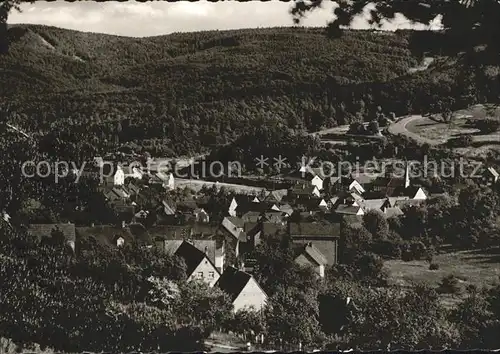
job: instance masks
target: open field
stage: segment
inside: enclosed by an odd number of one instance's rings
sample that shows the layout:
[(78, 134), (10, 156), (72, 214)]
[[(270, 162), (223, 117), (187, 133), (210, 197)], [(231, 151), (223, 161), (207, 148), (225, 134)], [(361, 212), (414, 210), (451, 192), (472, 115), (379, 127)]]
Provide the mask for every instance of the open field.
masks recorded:
[[(394, 260), (386, 261), (384, 265), (389, 272), (390, 276), (390, 283), (405, 286), (410, 286), (414, 283), (424, 283), (430, 286), (437, 288), (443, 277), (453, 274), (460, 279), (463, 287), (472, 284), (480, 288), (485, 286), (489, 287), (499, 283), (500, 277), (500, 249), (489, 249), (485, 250), (472, 250), (451, 252), (435, 255), (432, 263), (439, 264), (439, 270), (429, 270), (429, 263), (425, 261), (413, 261), (405, 262), (401, 260)], [(442, 299), (446, 302), (452, 302), (458, 300), (448, 295), (444, 295)]]
[(219, 183), (201, 180), (185, 179), (176, 179), (175, 184), (176, 188), (183, 188), (187, 187), (195, 191), (199, 191), (204, 185), (210, 188), (215, 185), (219, 188), (223, 187), (228, 190), (237, 193), (241, 193), (256, 194), (261, 192), (263, 188), (244, 185), (224, 183)]
[(416, 141), (421, 144), (427, 144), (434, 146), (445, 144), (449, 139), (458, 137), (462, 135), (470, 134), (473, 139), (473, 144), (465, 148), (455, 148), (455, 151), (465, 156), (473, 158), (482, 158), (492, 151), (498, 151), (500, 148), (500, 132), (496, 132), (491, 134), (481, 135), (478, 129), (470, 127), (466, 124), (467, 119), (478, 119), (486, 117), (495, 117), (500, 119), (500, 108), (495, 108), (488, 109), (480, 104), (469, 108), (455, 112), (456, 115), (452, 123), (448, 124), (418, 115), (414, 115), (402, 118), (388, 128), (389, 133), (395, 135), (404, 135)]

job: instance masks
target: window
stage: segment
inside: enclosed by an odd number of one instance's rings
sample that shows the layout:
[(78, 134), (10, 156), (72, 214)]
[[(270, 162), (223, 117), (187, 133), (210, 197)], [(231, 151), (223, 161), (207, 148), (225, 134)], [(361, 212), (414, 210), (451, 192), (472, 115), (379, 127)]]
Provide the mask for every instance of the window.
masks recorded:
[(198, 272), (197, 275), (198, 280), (199, 279), (203, 279), (203, 272)]
[(214, 279), (215, 275), (214, 271), (210, 271), (209, 273), (209, 277), (210, 279)]

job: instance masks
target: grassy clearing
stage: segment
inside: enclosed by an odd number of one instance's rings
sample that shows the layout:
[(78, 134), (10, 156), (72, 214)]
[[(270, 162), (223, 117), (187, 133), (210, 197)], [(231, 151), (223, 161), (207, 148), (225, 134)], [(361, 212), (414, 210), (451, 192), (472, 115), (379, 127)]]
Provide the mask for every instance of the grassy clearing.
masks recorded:
[(448, 139), (457, 137), (466, 134), (477, 134), (480, 130), (467, 127), (465, 126), (466, 118), (455, 118), (452, 123), (448, 124), (440, 122), (437, 122), (428, 118), (424, 118), (412, 121), (405, 127), (411, 132), (417, 134), (425, 138), (437, 141), (444, 144)]
[(500, 249), (491, 249), (487, 250), (470, 250), (445, 253), (434, 256), (432, 263), (439, 264), (439, 270), (429, 270), (429, 263), (425, 261), (415, 261), (405, 262), (401, 260), (392, 260), (385, 262), (385, 267), (389, 270), (391, 283), (403, 286), (410, 286), (414, 283), (424, 283), (433, 287), (438, 287), (443, 277), (452, 274), (460, 279), (464, 287), (470, 284), (475, 285), (480, 288), (484, 286), (488, 287), (497, 284), (500, 278)]
[(466, 109), (461, 110), (457, 112), (458, 114), (469, 115), (476, 119), (479, 119), (489, 117), (500, 118), (500, 106), (494, 105), (488, 105), (478, 104), (480, 105), (475, 105), (470, 107)]
[(480, 134), (479, 130), (466, 125), (467, 119), (480, 119), (488, 117), (493, 118), (500, 119), (500, 107), (492, 106), (477, 105), (455, 112), (455, 117), (450, 124), (437, 121), (426, 117), (409, 122), (406, 126), (407, 130), (424, 138), (432, 140), (438, 143), (445, 143), (451, 138), (456, 138), (462, 135), (468, 134), (473, 135), (474, 145), (465, 149), (457, 149), (458, 152), (471, 157), (484, 157), (490, 150), (497, 150), (492, 146), (495, 144), (500, 144), (500, 132), (488, 134)]

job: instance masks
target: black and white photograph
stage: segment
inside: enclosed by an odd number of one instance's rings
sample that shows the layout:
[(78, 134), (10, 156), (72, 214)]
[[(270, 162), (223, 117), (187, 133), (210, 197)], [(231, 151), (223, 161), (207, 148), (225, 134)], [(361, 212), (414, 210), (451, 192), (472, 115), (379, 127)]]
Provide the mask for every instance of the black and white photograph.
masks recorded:
[(42, 1), (0, 0), (0, 353), (138, 353), (327, 352), (417, 350), (492, 350), (500, 348), (500, 0), (403, 0), (189, 1)]

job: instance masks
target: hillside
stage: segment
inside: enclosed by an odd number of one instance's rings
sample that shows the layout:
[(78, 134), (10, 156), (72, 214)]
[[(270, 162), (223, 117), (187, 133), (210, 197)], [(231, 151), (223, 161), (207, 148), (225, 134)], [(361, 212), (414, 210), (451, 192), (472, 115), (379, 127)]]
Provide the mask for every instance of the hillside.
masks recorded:
[[(63, 150), (68, 158), (86, 151), (106, 150), (119, 144), (133, 142), (156, 155), (192, 154), (214, 146), (230, 142), (242, 134), (259, 126), (284, 126), (312, 131), (368, 117), (377, 105), (383, 105), (384, 111), (402, 114), (412, 108), (424, 106), (437, 95), (463, 96), (463, 85), (457, 83), (457, 70), (454, 66), (435, 69), (433, 64), (426, 70), (415, 72), (424, 56), (433, 48), (423, 48), (413, 32), (382, 33), (369, 31), (350, 31), (340, 39), (327, 39), (322, 29), (280, 28), (184, 33), (145, 38), (132, 38), (81, 32), (37, 25), (17, 25), (9, 28), (10, 52), (0, 58), (0, 101), (9, 102), (17, 115), (8, 119), (31, 131), (47, 135), (49, 153)], [(62, 142), (73, 141), (72, 146), (54, 146), (57, 137)]]

